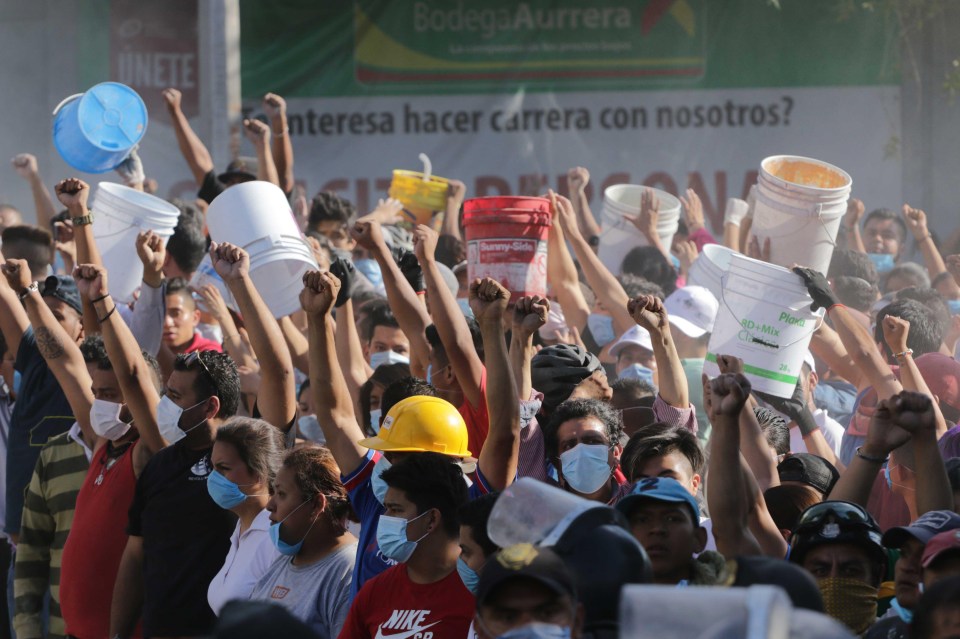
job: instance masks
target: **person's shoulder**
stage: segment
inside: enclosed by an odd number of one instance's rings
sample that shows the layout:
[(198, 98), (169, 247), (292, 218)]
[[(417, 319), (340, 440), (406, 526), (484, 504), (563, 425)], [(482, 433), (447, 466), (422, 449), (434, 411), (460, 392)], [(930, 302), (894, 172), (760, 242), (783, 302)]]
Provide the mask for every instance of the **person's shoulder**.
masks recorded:
[(871, 626), (864, 635), (864, 639), (904, 639), (909, 636), (909, 625), (905, 623), (897, 616), (892, 616), (878, 620), (873, 626)]

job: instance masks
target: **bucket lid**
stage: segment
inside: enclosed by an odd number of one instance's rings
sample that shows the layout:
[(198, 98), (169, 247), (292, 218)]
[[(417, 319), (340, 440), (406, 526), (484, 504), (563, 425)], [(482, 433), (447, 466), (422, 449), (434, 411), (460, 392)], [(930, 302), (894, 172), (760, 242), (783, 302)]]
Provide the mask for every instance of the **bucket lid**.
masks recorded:
[(488, 196), (484, 197), (471, 198), (463, 202), (464, 212), (468, 212), (476, 210), (491, 210), (514, 209), (532, 210), (546, 212), (550, 212), (550, 203), (548, 199), (539, 197), (517, 196)]
[(99, 148), (110, 151), (121, 151), (132, 147), (141, 141), (146, 132), (148, 117), (146, 106), (136, 91), (126, 85), (115, 82), (106, 82), (95, 85), (80, 98), (78, 105), (78, 120), (81, 130), (88, 141)]

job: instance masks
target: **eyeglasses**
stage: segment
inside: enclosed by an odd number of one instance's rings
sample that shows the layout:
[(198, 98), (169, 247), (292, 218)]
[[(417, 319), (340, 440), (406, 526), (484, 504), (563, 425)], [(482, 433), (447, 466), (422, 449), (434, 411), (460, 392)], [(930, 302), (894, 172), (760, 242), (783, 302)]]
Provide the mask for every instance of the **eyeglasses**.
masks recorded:
[(861, 506), (849, 502), (837, 501), (826, 501), (808, 508), (800, 517), (796, 529), (819, 526), (830, 516), (838, 523), (849, 523), (875, 527), (876, 525), (871, 515)]
[(194, 363), (199, 362), (203, 370), (207, 375), (209, 380), (216, 385), (213, 375), (201, 356), (202, 351), (195, 351), (186, 355), (183, 360), (184, 365), (188, 368), (193, 368)]

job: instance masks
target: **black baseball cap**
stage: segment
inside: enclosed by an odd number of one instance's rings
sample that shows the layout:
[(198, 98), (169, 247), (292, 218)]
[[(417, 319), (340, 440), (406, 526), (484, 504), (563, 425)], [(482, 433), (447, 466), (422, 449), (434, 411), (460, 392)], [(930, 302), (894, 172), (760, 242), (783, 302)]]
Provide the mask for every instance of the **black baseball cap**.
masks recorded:
[(41, 296), (48, 296), (53, 297), (65, 303), (75, 310), (78, 314), (82, 314), (82, 305), (80, 295), (75, 281), (71, 276), (65, 275), (49, 275), (40, 287)]
[(780, 482), (791, 481), (804, 483), (814, 488), (824, 495), (828, 495), (839, 478), (839, 472), (832, 464), (822, 457), (808, 453), (796, 453), (784, 458), (777, 467)]
[(240, 156), (229, 163), (225, 172), (217, 176), (219, 181), (224, 182), (240, 178), (243, 181), (251, 181), (257, 179), (258, 169), (258, 161), (255, 157)]
[(528, 543), (522, 543), (502, 549), (487, 561), (481, 573), (476, 595), (478, 605), (482, 605), (495, 589), (507, 581), (518, 578), (531, 579), (540, 583), (557, 594), (569, 596), (572, 600), (576, 600), (575, 578), (561, 558), (549, 548), (538, 547)]
[(748, 587), (754, 585), (774, 585), (784, 589), (795, 608), (803, 608), (819, 612), (824, 612), (822, 596), (816, 582), (810, 573), (799, 566), (786, 560), (761, 556), (738, 556), (727, 561), (730, 582), (726, 585), (737, 587)]

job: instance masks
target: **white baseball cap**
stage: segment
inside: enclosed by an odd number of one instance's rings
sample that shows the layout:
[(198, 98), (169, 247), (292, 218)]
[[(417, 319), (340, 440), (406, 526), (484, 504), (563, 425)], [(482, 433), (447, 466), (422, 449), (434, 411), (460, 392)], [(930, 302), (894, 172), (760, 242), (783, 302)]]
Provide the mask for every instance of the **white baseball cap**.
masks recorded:
[(678, 289), (665, 299), (664, 303), (668, 314), (670, 324), (689, 337), (698, 338), (713, 330), (714, 322), (719, 310), (719, 303), (712, 293), (706, 288), (699, 286), (688, 286)]
[(639, 325), (635, 325), (626, 331), (609, 350), (609, 354), (614, 357), (618, 357), (621, 351), (629, 346), (634, 345), (642, 347), (652, 352), (652, 341), (649, 332)]

